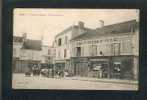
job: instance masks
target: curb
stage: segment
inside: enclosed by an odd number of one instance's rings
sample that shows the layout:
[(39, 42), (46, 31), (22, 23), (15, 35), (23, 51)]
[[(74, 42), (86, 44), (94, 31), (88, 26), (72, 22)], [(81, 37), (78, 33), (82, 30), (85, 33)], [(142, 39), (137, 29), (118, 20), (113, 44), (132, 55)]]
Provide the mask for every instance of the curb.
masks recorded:
[(87, 81), (95, 82), (99, 82), (112, 83), (123, 84), (134, 85), (138, 85), (138, 82), (122, 82), (114, 81), (110, 80), (112, 81), (99, 80), (92, 80), (80, 79), (68, 79), (70, 80), (74, 80)]

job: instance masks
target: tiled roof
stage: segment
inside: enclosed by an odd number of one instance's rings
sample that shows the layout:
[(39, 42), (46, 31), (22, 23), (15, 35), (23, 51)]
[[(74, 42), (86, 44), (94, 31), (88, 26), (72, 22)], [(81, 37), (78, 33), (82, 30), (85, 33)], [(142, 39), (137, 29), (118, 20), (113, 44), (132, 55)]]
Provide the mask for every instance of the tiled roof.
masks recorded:
[(99, 38), (100, 36), (113, 35), (118, 34), (122, 33), (120, 34), (127, 33), (128, 33), (132, 31), (132, 27), (138, 27), (139, 23), (136, 22), (136, 20), (133, 20), (125, 22), (109, 25), (105, 26), (101, 28), (98, 28), (94, 31), (88, 31), (77, 37), (71, 40), (79, 40), (88, 39), (92, 39)]
[[(74, 28), (74, 29), (78, 29), (80, 27), (78, 25), (74, 25), (72, 26), (71, 26), (67, 28), (55, 36), (55, 38), (71, 30)], [(84, 27), (83, 30), (92, 30), (90, 28)]]
[(13, 36), (13, 42), (23, 42), (23, 37), (15, 36)]
[(26, 49), (37, 50), (41, 50), (42, 48), (41, 49), (42, 45), (42, 44), (41, 40), (34, 40), (26, 39), (28, 40), (24, 41), (22, 48), (22, 49)]

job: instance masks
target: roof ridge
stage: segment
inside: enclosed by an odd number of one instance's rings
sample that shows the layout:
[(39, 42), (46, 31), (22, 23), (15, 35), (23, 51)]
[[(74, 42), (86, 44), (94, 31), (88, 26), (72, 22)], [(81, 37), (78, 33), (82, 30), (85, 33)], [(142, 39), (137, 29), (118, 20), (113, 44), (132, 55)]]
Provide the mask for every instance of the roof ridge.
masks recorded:
[[(136, 22), (136, 20), (134, 18), (133, 20), (125, 21), (112, 24), (104, 26), (105, 27), (114, 26), (115, 25), (122, 24), (130, 22)], [(103, 29), (101, 28), (95, 28), (98, 29)]]
[[(88, 31), (90, 32), (86, 32), (72, 39), (71, 40), (71, 41), (74, 40), (89, 38), (94, 38), (99, 36), (100, 35), (106, 35), (108, 33), (112, 34), (117, 33), (124, 33), (129, 32), (130, 33), (131, 32), (131, 28), (133, 24), (132, 23), (132, 22), (136, 23), (134, 22), (138, 23), (134, 20), (129, 20), (131, 21), (127, 21), (118, 23), (105, 26), (102, 28), (94, 29), (96, 30), (92, 32)], [(94, 32), (96, 34), (90, 34)]]

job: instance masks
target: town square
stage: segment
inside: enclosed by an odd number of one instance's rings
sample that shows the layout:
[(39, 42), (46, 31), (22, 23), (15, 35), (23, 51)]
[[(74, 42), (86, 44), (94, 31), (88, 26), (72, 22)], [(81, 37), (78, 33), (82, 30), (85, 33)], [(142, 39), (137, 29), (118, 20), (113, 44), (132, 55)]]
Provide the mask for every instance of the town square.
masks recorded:
[[(75, 9), (16, 9), (14, 11), (14, 26), (13, 41), (12, 70), (12, 88), (17, 89), (49, 89), (82, 90), (138, 90), (139, 70), (139, 10), (135, 9), (85, 9), (83, 10)], [(23, 20), (24, 25), (18, 21)]]

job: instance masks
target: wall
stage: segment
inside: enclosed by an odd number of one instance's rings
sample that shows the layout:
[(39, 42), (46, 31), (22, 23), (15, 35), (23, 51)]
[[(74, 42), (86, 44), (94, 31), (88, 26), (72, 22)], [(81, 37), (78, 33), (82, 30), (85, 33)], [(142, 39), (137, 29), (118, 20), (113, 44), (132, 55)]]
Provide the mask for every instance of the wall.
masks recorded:
[(45, 63), (46, 59), (45, 55), (46, 56), (50, 56), (52, 55), (48, 55), (48, 51), (49, 47), (47, 46), (42, 46), (42, 50), (41, 51), (39, 50), (33, 50), (25, 49), (21, 49), (22, 45), (22, 43), (15, 43), (14, 41), (13, 46), (13, 57), (21, 58), (19, 59), (22, 60), (33, 60), (42, 61), (40, 62)]
[[(56, 59), (55, 57), (56, 60), (69, 59), (70, 57), (70, 43), (71, 35), (71, 31), (69, 31), (65, 33), (61, 35), (60, 35), (57, 37), (56, 37), (55, 41), (56, 39), (56, 46), (55, 44), (56, 52)], [(58, 46), (58, 40), (60, 37), (62, 41), (61, 46)], [(64, 51), (66, 48), (66, 57), (64, 57)], [(65, 40), (66, 35), (68, 37), (67, 42), (67, 44)], [(59, 53), (60, 53), (60, 54), (59, 55)]]
[[(77, 41), (72, 41), (72, 50), (71, 48), (72, 57), (76, 57), (76, 47), (81, 47), (81, 56), (114, 56), (114, 52), (116, 56), (117, 55), (116, 52), (117, 47), (119, 50), (120, 48), (120, 54), (118, 55), (132, 55), (133, 53), (133, 51), (132, 46), (133, 46), (132, 41), (133, 38), (131, 37), (134, 36), (130, 34), (118, 35), (118, 34), (114, 36), (107, 36), (101, 37), (97, 39), (93, 39), (92, 41), (92, 39)], [(114, 43), (118, 44), (120, 45), (114, 48)], [(99, 53), (102, 52), (102, 55)], [(115, 53), (114, 51), (115, 48)]]
[(20, 58), (20, 60), (35, 60), (39, 61), (37, 60), (41, 61), (42, 58), (41, 51), (37, 50), (39, 51), (35, 50), (21, 49)]
[(40, 53), (42, 53), (40, 55), (42, 59), (41, 58), (41, 63), (46, 63), (47, 57), (51, 55), (48, 54), (48, 50), (51, 49), (47, 46), (44, 46), (43, 44), (42, 49)]
[(133, 36), (132, 45), (133, 43), (133, 54), (137, 56), (139, 56), (139, 29), (137, 29), (137, 30)]
[(18, 43), (14, 42), (13, 45), (13, 57), (19, 57), (21, 53), (21, 51), (22, 43)]

